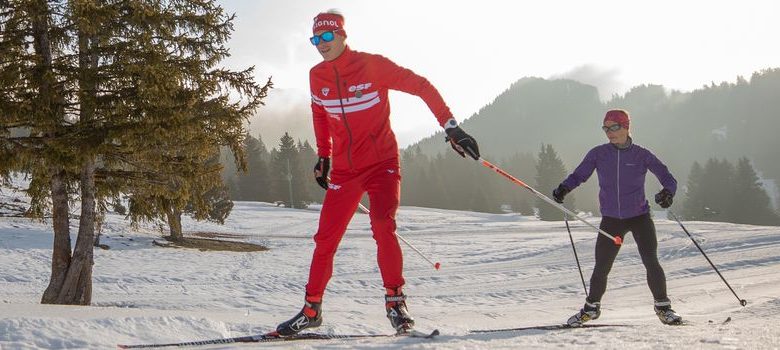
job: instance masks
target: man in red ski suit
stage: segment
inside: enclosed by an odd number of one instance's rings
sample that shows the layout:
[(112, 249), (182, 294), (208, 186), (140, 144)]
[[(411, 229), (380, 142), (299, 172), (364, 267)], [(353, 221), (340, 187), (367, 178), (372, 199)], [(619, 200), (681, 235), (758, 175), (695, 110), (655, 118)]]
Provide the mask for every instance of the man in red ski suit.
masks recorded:
[(371, 228), (377, 245), (377, 259), (386, 292), (386, 311), (393, 327), (400, 332), (411, 328), (414, 322), (407, 309), (404, 295), (401, 289), (405, 282), (402, 273), (403, 263), (402, 252), (395, 234), (396, 228), (395, 215), (399, 205), (400, 185), (399, 153), (396, 138), (390, 126), (390, 107), (388, 99), (388, 89), (398, 90), (421, 97), (444, 129), (453, 148), (462, 156), (468, 155), (475, 159), (479, 158), (477, 142), (460, 128), (437, 90), (424, 78), (382, 56), (352, 50), (345, 44), (344, 16), (334, 11), (317, 14), (314, 19), (312, 43), (324, 59), (310, 70), (311, 106), (319, 160), (315, 166), (315, 179), (326, 191), (320, 216), (318, 231), (314, 237), (315, 245), (303, 309), (294, 317), (278, 326), (276, 331), (283, 336), (293, 335), (306, 328), (317, 327), (322, 323), (322, 297), (333, 270), (333, 257), (364, 192), (369, 195)]

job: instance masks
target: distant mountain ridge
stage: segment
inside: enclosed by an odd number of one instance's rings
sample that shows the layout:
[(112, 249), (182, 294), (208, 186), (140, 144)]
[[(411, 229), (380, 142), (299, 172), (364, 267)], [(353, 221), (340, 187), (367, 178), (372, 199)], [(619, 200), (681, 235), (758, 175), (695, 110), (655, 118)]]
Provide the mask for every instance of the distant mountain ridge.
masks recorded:
[[(482, 153), (492, 158), (503, 158), (519, 152), (537, 153), (541, 143), (559, 144), (564, 141), (575, 142), (575, 146), (585, 147), (600, 141), (596, 132), (589, 132), (588, 129), (597, 130), (600, 120), (597, 116), (603, 109), (595, 87), (571, 80), (547, 80), (540, 78), (523, 78), (514, 83), (494, 100), (462, 123), (463, 128), (478, 139)], [(420, 146), (425, 154), (434, 154), (442, 150), (443, 133), (440, 132), (409, 147)], [(579, 130), (573, 134), (571, 130)]]
[[(632, 132), (635, 142), (650, 149), (667, 164), (683, 186), (693, 161), (703, 162), (711, 157), (733, 159), (743, 156), (750, 158), (763, 177), (777, 181), (780, 177), (780, 139), (777, 134), (780, 130), (780, 69), (768, 69), (753, 74), (750, 81), (738, 76), (735, 83), (712, 84), (690, 92), (668, 91), (660, 85), (643, 85), (635, 87), (622, 96), (614, 96), (609, 102), (600, 102), (597, 88), (573, 80), (563, 79), (521, 78), (461, 125), (478, 140), (482, 153), (486, 159), (502, 159), (517, 153), (537, 154), (542, 143), (553, 145), (570, 172), (575, 167), (588, 150), (599, 144), (607, 142), (600, 128), (604, 113), (611, 108), (627, 109), (632, 117)], [(419, 147), (423, 153), (433, 155), (448, 150), (443, 143), (444, 133), (440, 132), (406, 148)]]

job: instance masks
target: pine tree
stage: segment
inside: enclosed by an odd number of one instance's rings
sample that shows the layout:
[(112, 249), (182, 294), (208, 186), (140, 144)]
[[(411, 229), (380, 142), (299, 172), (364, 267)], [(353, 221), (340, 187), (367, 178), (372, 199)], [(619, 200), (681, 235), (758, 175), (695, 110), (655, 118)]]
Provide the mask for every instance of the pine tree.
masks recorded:
[(259, 190), (259, 196), (257, 200), (264, 202), (271, 202), (271, 182), (270, 163), (271, 159), (270, 155), (262, 139), (261, 135), (258, 135), (257, 142), (258, 150), (261, 156), (258, 162), (253, 166), (257, 169), (253, 172), (257, 174), (256, 183)]
[(444, 155), (440, 154), (432, 158), (429, 163), (425, 165), (426, 182), (422, 184), (422, 194), (424, 206), (436, 208), (468, 210), (467, 203), (467, 197), (462, 195), (459, 190), (463, 187), (461, 181), (469, 181), (465, 177), (459, 176), (462, 169), (456, 168), (460, 157), (451, 152), (449, 152)]
[(244, 143), (244, 147), (247, 158), (247, 172), (237, 173), (237, 200), (248, 201), (270, 201), (269, 190), (270, 183), (268, 166), (267, 162), (268, 154), (265, 146), (259, 138), (255, 138), (247, 133)]
[(728, 222), (733, 220), (733, 206), (731, 200), (733, 193), (734, 175), (734, 166), (724, 158), (722, 161), (713, 158), (709, 159), (704, 168), (705, 175), (702, 182), (702, 186), (704, 190), (702, 194), (702, 200), (705, 206), (705, 211), (703, 220), (712, 221), (724, 221)]
[(302, 173), (299, 162), (298, 151), (293, 138), (286, 132), (280, 139), (279, 148), (271, 162), (271, 171), (272, 193), (274, 200), (283, 203), (286, 207), (293, 208), (304, 208), (309, 204), (305, 200), (305, 189), (304, 180), (301, 175)]
[(698, 162), (694, 162), (691, 168), (687, 183), (685, 194), (685, 199), (683, 203), (682, 216), (688, 220), (705, 220), (708, 216), (705, 200), (705, 196), (706, 188), (702, 187), (705, 175), (704, 170)]
[(420, 147), (418, 146), (402, 151), (401, 164), (403, 180), (401, 183), (401, 205), (410, 206), (429, 206), (426, 198), (430, 198), (431, 194), (425, 192), (430, 182), (426, 170), (430, 160), (421, 151)]
[[(508, 181), (496, 181), (500, 183), (500, 193), (505, 194), (505, 202), (510, 205), (514, 212), (524, 215), (534, 215), (533, 208), (536, 197), (531, 194), (527, 191)], [(536, 161), (531, 153), (516, 153), (505, 162), (503, 168), (512, 175), (524, 181), (535, 177), (536, 173), (535, 165)]]
[(223, 183), (227, 184), (227, 187), (229, 192), (230, 198), (237, 200), (241, 197), (237, 183), (239, 170), (234, 161), (233, 155), (229, 148), (225, 147), (220, 147), (220, 164), (222, 165), (221, 176)]
[[(185, 208), (184, 213), (194, 217), (198, 217), (197, 210), (198, 206), (208, 208), (208, 212), (204, 219), (224, 225), (224, 220), (228, 217), (233, 207), (233, 203), (229, 196), (228, 187), (216, 179), (221, 169), (219, 161), (219, 155), (215, 147), (214, 156), (203, 165), (212, 171), (208, 174), (213, 178), (209, 181), (201, 181), (194, 183), (204, 187), (193, 189), (195, 194)], [(175, 218), (175, 219), (180, 227), (180, 218)], [(198, 203), (195, 201), (201, 201), (204, 203)]]
[[(434, 197), (434, 206), (447, 209), (491, 212), (491, 202), (485, 193), (486, 189), (478, 179), (477, 168), (467, 162), (461, 157), (453, 152), (448, 152), (443, 156), (436, 157), (428, 172), (431, 176), (429, 186), (439, 194)], [(464, 184), (481, 184), (477, 186), (464, 186)]]
[(736, 168), (726, 160), (719, 161), (713, 158), (709, 159), (703, 169), (696, 161), (692, 167), (689, 177), (683, 210), (683, 214), (686, 219), (693, 220), (719, 221), (768, 225), (775, 225), (780, 224), (780, 219), (777, 214), (773, 212), (768, 195), (762, 186), (756, 173), (747, 157), (743, 157), (738, 160)]
[[(538, 155), (536, 183), (538, 189), (549, 189), (549, 191), (557, 187), (559, 183), (563, 180), (566, 174), (566, 170), (561, 159), (558, 156), (551, 144), (543, 145)], [(537, 205), (539, 212), (539, 219), (546, 221), (560, 221), (563, 217), (560, 211), (540, 199), (537, 199)], [(569, 208), (573, 208), (573, 197), (570, 193), (566, 198), (565, 205)]]
[[(21, 0), (0, 3), (0, 115), (0, 130), (22, 129), (21, 136), (2, 139), (0, 158), (5, 159), (11, 151), (14, 166), (33, 175), (28, 193), (31, 197), (31, 214), (41, 216), (51, 209), (53, 220), (54, 242), (51, 280), (42, 298), (43, 303), (89, 304), (91, 299), (92, 246), (101, 209), (124, 193), (131, 194), (130, 215), (135, 220), (168, 220), (173, 232), (177, 217), (188, 205), (196, 218), (207, 218), (214, 202), (206, 199), (207, 191), (220, 187), (219, 167), (208, 163), (219, 144), (230, 147), (240, 167), (244, 167), (244, 157), (240, 148), (246, 119), (261, 103), (270, 85), (261, 86), (254, 83), (252, 69), (237, 72), (221, 68), (219, 64), (229, 54), (224, 46), (232, 31), (233, 16), (229, 16), (212, 0), (89, 2)], [(69, 195), (78, 195), (81, 203), (77, 241), (72, 252), (69, 231)]]
[(743, 157), (738, 160), (734, 181), (733, 194), (729, 199), (732, 206), (732, 222), (765, 225), (779, 225), (780, 219), (773, 211), (770, 203), (770, 199), (760, 182), (758, 176), (752, 166), (750, 161), (747, 157)]
[(318, 158), (317, 154), (309, 142), (305, 140), (302, 144), (299, 139), (297, 147), (298, 149), (298, 161), (300, 165), (300, 176), (303, 181), (305, 189), (305, 200), (310, 203), (313, 202), (317, 202), (322, 203), (325, 193), (325, 192), (314, 179), (313, 170), (314, 165)]
[[(51, 281), (41, 300), (45, 303), (88, 304), (91, 298), (91, 281), (92, 251), (95, 228), (94, 177), (95, 157), (81, 129), (86, 124), (92, 123), (95, 117), (94, 44), (90, 43), (92, 31), (82, 16), (72, 16), (71, 9), (65, 2), (30, 1), (0, 2), (0, 92), (0, 131), (15, 128), (23, 131), (14, 137), (0, 139), (0, 149), (11, 152), (10, 166), (33, 175), (28, 191), (31, 198), (30, 215), (41, 217), (49, 210), (50, 198), (54, 237)], [(79, 231), (74, 254), (72, 254), (69, 227), (69, 190), (75, 182), (80, 184), (82, 203)], [(64, 285), (72, 290), (69, 295), (59, 293)], [(73, 109), (74, 101), (78, 101), (79, 109)], [(69, 60), (63, 60), (67, 50)]]

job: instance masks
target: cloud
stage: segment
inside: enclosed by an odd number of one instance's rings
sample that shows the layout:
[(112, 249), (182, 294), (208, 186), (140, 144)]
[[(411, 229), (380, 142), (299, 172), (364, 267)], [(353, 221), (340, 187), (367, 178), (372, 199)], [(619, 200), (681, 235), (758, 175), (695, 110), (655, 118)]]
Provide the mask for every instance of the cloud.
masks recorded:
[(592, 64), (586, 64), (574, 68), (564, 73), (551, 76), (550, 79), (571, 79), (586, 84), (594, 86), (598, 89), (601, 101), (608, 101), (615, 94), (620, 94), (625, 92), (628, 87), (618, 79), (621, 73), (619, 69), (615, 68), (610, 69), (602, 68)]

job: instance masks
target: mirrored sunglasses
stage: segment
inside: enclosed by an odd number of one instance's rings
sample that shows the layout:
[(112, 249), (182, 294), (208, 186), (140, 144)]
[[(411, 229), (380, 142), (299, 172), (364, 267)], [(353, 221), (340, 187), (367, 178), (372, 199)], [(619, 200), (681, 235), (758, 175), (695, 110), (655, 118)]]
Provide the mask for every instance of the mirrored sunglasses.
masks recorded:
[(614, 124), (610, 126), (602, 126), (602, 130), (605, 132), (606, 132), (610, 131), (615, 132), (619, 130), (623, 127), (619, 124)]
[(314, 45), (316, 46), (317, 45), (322, 41), (326, 42), (330, 42), (334, 40), (335, 36), (333, 31), (327, 31), (325, 32), (324, 32), (319, 35), (315, 35), (310, 38), (310, 42)]

